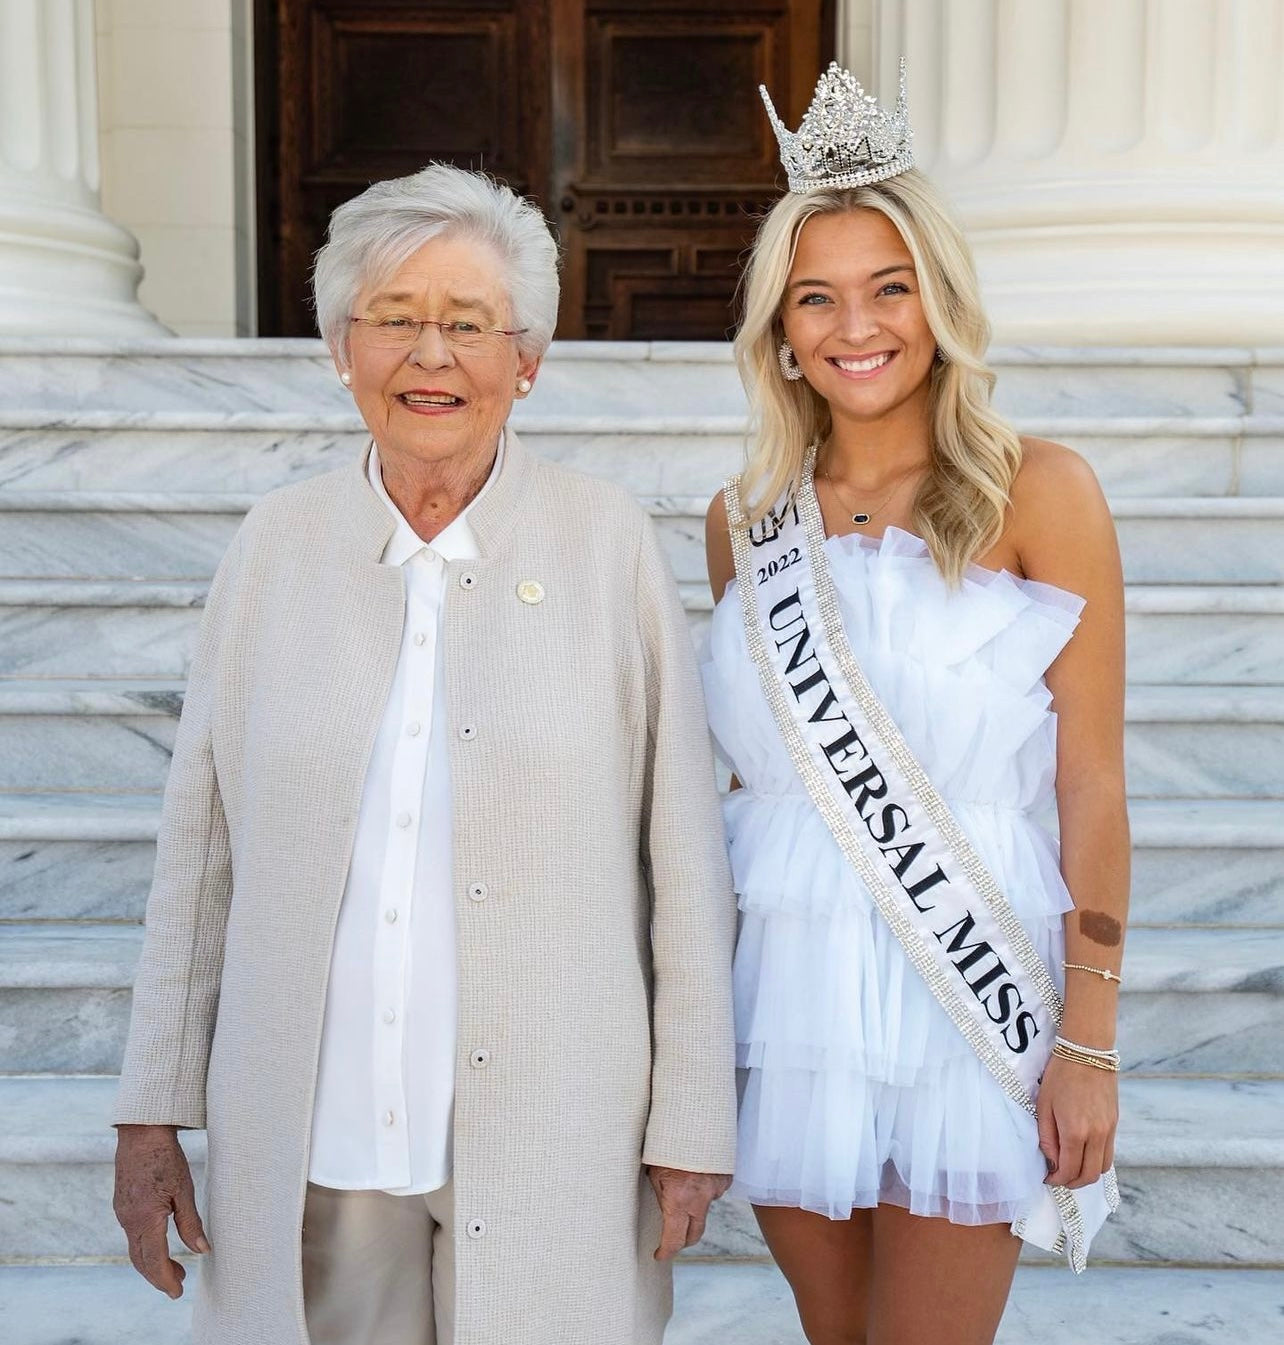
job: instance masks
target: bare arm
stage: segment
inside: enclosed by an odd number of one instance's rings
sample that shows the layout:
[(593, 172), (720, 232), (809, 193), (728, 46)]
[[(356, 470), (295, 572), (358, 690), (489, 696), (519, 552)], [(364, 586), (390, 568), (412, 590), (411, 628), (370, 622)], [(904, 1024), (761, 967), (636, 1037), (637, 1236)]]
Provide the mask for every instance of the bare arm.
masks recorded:
[[(706, 557), (709, 582), (715, 604), (720, 601), (734, 576), (735, 566), (726, 511), (725, 496), (721, 490), (712, 499), (706, 514)], [(741, 788), (741, 783), (733, 773), (730, 778), (729, 790), (733, 792)]]
[[(1026, 461), (1013, 492), (1014, 530), (1021, 566), (1028, 577), (1075, 592), (1087, 600), (1078, 629), (1046, 676), (1058, 718), (1057, 795), (1063, 874), (1076, 907), (1066, 918), (1066, 961), (1120, 973), (1130, 882), (1130, 846), (1123, 759), (1124, 709), (1124, 589), (1119, 551), (1109, 507), (1091, 469), (1076, 454), (1058, 445), (1028, 440)], [(1117, 1102), (1114, 1076), (1054, 1058), (1046, 1072), (1040, 1111), (1049, 1111), (1066, 1098), (1050, 1181), (1070, 1185), (1088, 1184), (1112, 1161)], [(1118, 983), (1082, 971), (1067, 971), (1062, 1036), (1087, 1046), (1103, 1049), (1115, 1046)]]
[(720, 601), (734, 574), (734, 562), (723, 491), (719, 491), (713, 498), (706, 513), (706, 559), (710, 586), (715, 603)]

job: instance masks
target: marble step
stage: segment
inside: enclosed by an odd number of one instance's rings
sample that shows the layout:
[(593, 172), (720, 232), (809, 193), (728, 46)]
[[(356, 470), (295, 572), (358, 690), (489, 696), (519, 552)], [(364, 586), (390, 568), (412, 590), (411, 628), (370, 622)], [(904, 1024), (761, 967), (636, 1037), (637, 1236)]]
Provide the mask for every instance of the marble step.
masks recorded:
[[(152, 869), (160, 803), (156, 794), (106, 793), (0, 793), (0, 921), (141, 920)], [(1164, 925), (1276, 925), (1284, 923), (1284, 810), (1274, 800), (1136, 799), (1130, 804), (1133, 844), (1133, 923)]]
[[(207, 584), (195, 581), (0, 579), (0, 678), (180, 678), (185, 676)], [(1276, 685), (1284, 667), (1284, 586), (1138, 585), (1127, 590), (1129, 680), (1137, 684)], [(680, 585), (695, 639), (702, 638), (713, 604), (706, 584)]]
[[(1124, 1262), (1173, 1261), (1284, 1263), (1284, 1248), (1276, 1233), (1278, 1204), (1284, 1197), (1284, 1134), (1276, 1122), (1284, 1101), (1284, 1081), (1140, 1079), (1123, 1079), (1117, 1163), (1125, 1205), (1093, 1245), (1096, 1258)], [(115, 1078), (0, 1077), (0, 1181), (7, 1198), (0, 1206), (0, 1261), (46, 1257), (104, 1257), (124, 1254), (123, 1239), (111, 1213), (111, 1174), (115, 1137), (109, 1125)], [(697, 1256), (732, 1260), (763, 1256), (764, 1249), (749, 1207), (740, 1201), (720, 1201)], [(182, 1139), (195, 1168), (204, 1163), (205, 1135), (187, 1132)]]
[[(212, 339), (172, 338), (118, 342), (78, 338), (34, 340), (0, 337), (0, 388), (4, 402), (72, 409), (105, 405), (123, 409), (146, 409), (160, 405), (223, 409), (233, 397), (264, 410), (310, 404), (347, 405), (326, 348), (319, 339)], [(994, 347), (986, 359), (997, 375), (1006, 412), (1032, 409), (1098, 414), (1196, 415), (1284, 410), (1284, 349), (1229, 347)], [(595, 406), (623, 401), (628, 409), (647, 409), (657, 391), (696, 408), (714, 397), (740, 400), (729, 342), (557, 341), (546, 354), (536, 394), (552, 405)]]
[[(146, 410), (160, 407), (223, 410), (229, 407), (339, 409), (350, 406), (324, 346), (318, 339), (173, 339), (121, 342), (72, 339), (36, 341), (0, 338), (0, 404), (38, 406), (65, 411), (99, 408)], [(994, 347), (986, 355), (998, 379), (997, 400), (1007, 414), (1149, 415), (1178, 417), (1284, 412), (1284, 350), (1210, 347)], [(589, 342), (559, 341), (547, 352), (535, 394), (528, 404), (582, 412), (609, 410), (644, 412), (659, 404), (691, 411), (740, 409), (743, 401), (728, 342)]]
[(185, 677), (209, 580), (182, 582), (28, 580), (0, 580), (0, 677), (96, 678), (101, 677), (173, 678)]
[[(167, 681), (16, 679), (0, 681), (0, 791), (49, 792), (63, 790), (159, 791), (164, 789), (184, 685)], [(1129, 788), (1133, 797), (1277, 797), (1284, 793), (1284, 691), (1283, 687), (1140, 687), (1133, 687), (1128, 694), (1126, 748)]]
[(1284, 686), (1137, 686), (1128, 688), (1126, 706), (1125, 758), (1129, 793), (1131, 798), (1276, 798), (1284, 820)]
[(160, 808), (159, 796), (121, 793), (0, 794), (0, 921), (141, 921), (153, 869)]
[(1270, 686), (1279, 684), (1284, 657), (1284, 587), (1242, 585), (1220, 589), (1206, 586), (1131, 586), (1126, 595), (1126, 633), (1130, 684), (1242, 685)]
[(1124, 983), (1120, 995), (1118, 1043), (1128, 1071), (1143, 1075), (1224, 1075), (1284, 1076), (1284, 928), (1243, 929), (1132, 927), (1127, 934)]
[[(184, 491), (255, 493), (351, 462), (369, 438), (351, 408), (331, 410), (321, 406), (298, 411), (85, 410), (64, 412), (42, 408), (0, 411), (0, 490), (147, 492), (162, 480)], [(1022, 414), (1012, 420), (1020, 433), (1067, 443), (1085, 456), (1112, 497), (1284, 496), (1284, 412), (1235, 416), (1108, 416), (1100, 414)], [(659, 394), (636, 412), (617, 407), (601, 414), (551, 412), (533, 400), (513, 416), (526, 446), (541, 455), (614, 480), (640, 495), (691, 495), (704, 501), (743, 462), (746, 428), (744, 411), (711, 412), (708, 402), (684, 414)]]
[(0, 791), (44, 792), (64, 790), (161, 791), (166, 781), (184, 692), (182, 682), (107, 680), (59, 681), (59, 679), (0, 681)]
[[(0, 578), (199, 580), (211, 576), (245, 512), (257, 498), (251, 493), (179, 491), (0, 490)], [(1141, 584), (1230, 583), (1272, 584), (1284, 581), (1284, 499), (1268, 497), (1155, 498), (1122, 496), (1113, 502), (1128, 582)], [(639, 498), (656, 520), (671, 563), (680, 582), (705, 581), (704, 512), (718, 478), (714, 477), (703, 495), (643, 495)]]
[(1129, 801), (1133, 848), (1130, 922), (1134, 925), (1189, 926), (1270, 926), (1284, 923), (1284, 810), (1277, 800), (1154, 799)]
[[(1132, 585), (1126, 591), (1126, 629), (1129, 683), (1138, 685), (1279, 686), (1284, 660), (1284, 587), (1271, 585), (1212, 586), (1208, 585)], [(679, 585), (696, 640), (703, 639), (713, 605), (707, 585), (691, 583)]]
[[(0, 340), (0, 485), (38, 489), (149, 490), (161, 479), (192, 489), (260, 491), (345, 460), (359, 449), (364, 430), (319, 341), (175, 341), (122, 345), (70, 341), (28, 345)], [(1277, 350), (995, 348), (988, 356), (999, 377), (996, 403), (1024, 433), (1063, 440), (1087, 454), (1113, 495), (1284, 495), (1284, 352)], [(641, 494), (707, 493), (740, 460), (746, 408), (727, 345), (715, 343), (562, 343), (550, 349), (534, 395), (515, 409), (514, 422), (537, 451), (613, 476)]]
[(141, 946), (141, 930), (137, 925), (105, 924), (27, 926), (12, 924), (0, 927), (0, 1073), (100, 1074), (118, 1071), (128, 1027), (133, 982)]
[[(1122, 552), (1126, 582), (1131, 585), (1248, 584), (1272, 585), (1284, 582), (1284, 497), (1159, 497), (1119, 495), (1110, 501)], [(706, 581), (704, 517), (710, 495), (643, 497), (658, 524), (678, 581), (698, 584)], [(0, 509), (4, 509), (4, 492), (0, 491)]]
[[(1094, 1267), (1086, 1280), (1053, 1267), (1022, 1266), (1017, 1274), (995, 1345), (1209, 1345), (1259, 1345), (1273, 1338), (1284, 1301), (1284, 1272), (1267, 1270)], [(145, 1284), (127, 1264), (9, 1266), (0, 1268), (0, 1331), (8, 1345), (190, 1345), (191, 1293), (175, 1304)], [(805, 1345), (788, 1286), (778, 1270), (769, 1263), (711, 1264), (695, 1262), (676, 1266), (674, 1313), (663, 1340), (672, 1345)]]
[[(1141, 1074), (1217, 1074), (1284, 1075), (1284, 928), (1144, 928), (1130, 930), (1120, 1008), (1119, 1043), (1128, 1069)], [(135, 924), (64, 924), (45, 922), (0, 924), (0, 1072), (109, 1073), (118, 1068), (128, 1024), (131, 988), (143, 933)]]

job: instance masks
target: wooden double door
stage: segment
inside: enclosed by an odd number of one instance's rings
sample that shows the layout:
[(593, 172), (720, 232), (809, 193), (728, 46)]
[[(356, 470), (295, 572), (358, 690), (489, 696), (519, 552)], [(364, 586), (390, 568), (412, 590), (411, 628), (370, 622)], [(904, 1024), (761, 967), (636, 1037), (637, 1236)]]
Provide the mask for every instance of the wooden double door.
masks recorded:
[(729, 333), (740, 264), (761, 212), (781, 190), (777, 148), (756, 90), (762, 82), (795, 125), (833, 48), (834, 0), (394, 0), (257, 0), (256, 27), (260, 335), (306, 335), (315, 331), (308, 302), (308, 274), (332, 209), (378, 179), (411, 173), (433, 159), (486, 170), (538, 202), (560, 238), (564, 260), (560, 337), (584, 339), (722, 339)]

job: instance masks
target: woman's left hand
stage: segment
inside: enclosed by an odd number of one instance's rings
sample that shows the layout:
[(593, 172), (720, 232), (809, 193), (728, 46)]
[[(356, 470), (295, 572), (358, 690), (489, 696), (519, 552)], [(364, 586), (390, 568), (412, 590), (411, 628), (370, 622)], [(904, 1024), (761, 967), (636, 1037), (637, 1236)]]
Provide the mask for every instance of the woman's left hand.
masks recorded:
[(1051, 1167), (1045, 1183), (1075, 1189), (1091, 1185), (1113, 1164), (1115, 1135), (1118, 1121), (1118, 1075), (1052, 1055), (1045, 1070), (1037, 1101), (1039, 1147)]
[(694, 1245), (703, 1236), (709, 1206), (730, 1187), (731, 1176), (686, 1171), (667, 1167), (649, 1166), (647, 1172), (658, 1201), (663, 1218), (661, 1241), (654, 1254), (656, 1260), (669, 1260), (686, 1247)]

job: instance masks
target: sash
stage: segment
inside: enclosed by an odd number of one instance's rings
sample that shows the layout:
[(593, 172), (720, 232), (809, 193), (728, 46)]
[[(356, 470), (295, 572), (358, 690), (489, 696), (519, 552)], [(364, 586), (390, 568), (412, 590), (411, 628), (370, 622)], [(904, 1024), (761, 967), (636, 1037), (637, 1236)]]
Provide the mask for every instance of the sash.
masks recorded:
[[(824, 526), (813, 482), (815, 447), (808, 452), (800, 487), (750, 529), (736, 476), (727, 483), (725, 498), (748, 648), (788, 751), (814, 805), (918, 974), (1006, 1096), (1034, 1116), (1038, 1087), (1063, 1011), (1056, 986), (1015, 913), (860, 669), (847, 640), (824, 552)], [(1066, 1251), (1077, 1272), (1086, 1262), (1085, 1212), (1095, 1228), (1119, 1202), (1113, 1170), (1082, 1192), (1046, 1186), (1052, 1207), (1014, 1223), (1013, 1232), (1055, 1252)], [(1088, 1196), (1089, 1210), (1080, 1211), (1079, 1196)]]

